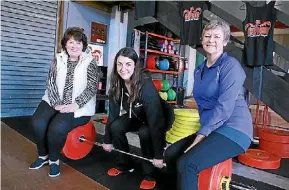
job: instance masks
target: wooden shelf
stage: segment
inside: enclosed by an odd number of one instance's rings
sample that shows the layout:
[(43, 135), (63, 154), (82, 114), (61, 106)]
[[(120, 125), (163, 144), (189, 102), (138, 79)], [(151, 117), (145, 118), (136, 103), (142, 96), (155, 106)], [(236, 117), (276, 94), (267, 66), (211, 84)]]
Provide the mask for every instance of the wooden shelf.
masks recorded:
[(168, 71), (153, 69), (146, 69), (153, 73), (159, 73), (170, 74), (177, 75), (180, 73), (176, 71)]
[[(147, 52), (153, 53), (161, 55), (165, 55), (168, 56), (175, 57), (179, 58), (181, 56), (179, 55), (173, 54), (162, 52), (157, 50), (147, 49)], [(140, 51), (145, 51), (145, 49), (140, 49)]]
[(170, 104), (177, 104), (177, 101), (166, 101)]

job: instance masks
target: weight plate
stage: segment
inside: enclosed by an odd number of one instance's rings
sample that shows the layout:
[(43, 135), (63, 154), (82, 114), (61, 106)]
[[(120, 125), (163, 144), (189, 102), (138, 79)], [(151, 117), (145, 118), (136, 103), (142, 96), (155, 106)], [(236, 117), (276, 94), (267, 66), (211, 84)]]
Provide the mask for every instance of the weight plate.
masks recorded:
[(174, 109), (174, 111), (175, 115), (179, 116), (192, 117), (198, 117), (199, 119), (199, 114), (197, 109)]
[(169, 130), (171, 134), (181, 137), (188, 136), (193, 134), (197, 131), (191, 131), (193, 130), (189, 131), (185, 131), (187, 132), (181, 131), (179, 131), (173, 128), (172, 128)]
[(216, 165), (210, 168), (208, 168), (200, 172), (199, 176), (198, 185), (198, 189), (203, 190), (220, 190), (220, 184), (223, 177), (227, 177), (231, 178), (232, 174), (232, 159), (229, 159)]
[(182, 121), (188, 122), (186, 121), (195, 122), (199, 122), (199, 117), (193, 117), (181, 116), (175, 115), (175, 120), (179, 121), (180, 122), (184, 122)]
[(171, 133), (171, 131), (167, 131), (166, 134), (166, 141), (172, 144), (188, 136), (190, 135), (188, 135), (183, 137), (177, 136)]
[(248, 149), (245, 153), (238, 156), (239, 161), (244, 164), (249, 166), (261, 169), (276, 169), (280, 167), (280, 157), (277, 156), (266, 151), (258, 149)]
[(276, 155), (280, 157), (281, 158), (289, 158), (289, 143), (279, 143), (268, 141), (261, 139), (259, 141), (259, 147), (260, 149)]
[(92, 142), (95, 142), (96, 138), (96, 131), (94, 125), (92, 121), (90, 121), (86, 124), (78, 127), (69, 132), (67, 137), (66, 142), (62, 150), (62, 153), (68, 158), (73, 159), (71, 160), (76, 160), (80, 159), (84, 157), (90, 152), (94, 145), (94, 144), (86, 142), (80, 142), (78, 138), (83, 137), (88, 140)]
[(199, 122), (189, 121), (184, 121), (176, 119), (175, 118), (174, 125), (186, 128), (190, 129), (188, 128), (196, 127), (200, 128), (200, 126), (201, 126)]
[(198, 128), (190, 128), (192, 129), (182, 128), (177, 127), (174, 125), (173, 124), (171, 129), (177, 132), (182, 133), (186, 133), (184, 134), (188, 133), (191, 134), (195, 133), (200, 129)]
[(289, 143), (289, 132), (287, 131), (275, 129), (268, 128), (264, 128), (259, 131), (259, 138), (267, 141), (283, 143)]

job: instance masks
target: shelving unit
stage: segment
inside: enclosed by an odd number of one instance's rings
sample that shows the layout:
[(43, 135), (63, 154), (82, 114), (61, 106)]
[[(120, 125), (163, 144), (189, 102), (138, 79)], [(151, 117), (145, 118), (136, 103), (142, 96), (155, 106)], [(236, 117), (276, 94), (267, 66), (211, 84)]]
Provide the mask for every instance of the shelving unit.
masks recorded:
[(167, 53), (155, 50), (149, 49), (140, 49), (140, 51), (145, 51), (156, 54), (160, 55), (164, 55), (168, 56), (175, 57), (179, 58), (180, 56), (179, 55)]
[(146, 69), (153, 73), (157, 73), (170, 74), (177, 75), (180, 73), (177, 71), (165, 71), (154, 69)]
[(177, 104), (177, 103), (176, 99), (175, 101), (167, 101), (168, 103), (173, 104)]
[(99, 66), (99, 70), (100, 69), (102, 73), (102, 77), (100, 77), (100, 79), (99, 83), (101, 83), (101, 86), (98, 86), (98, 91), (96, 97), (97, 101), (96, 102), (96, 107), (95, 109), (96, 113), (104, 113), (105, 111), (105, 101), (108, 100), (108, 96), (106, 94), (106, 89), (107, 83), (106, 85), (107, 77), (107, 67), (103, 66)]
[[(140, 49), (140, 53), (144, 53), (144, 62), (143, 67), (145, 68), (148, 55), (157, 55), (164, 56), (173, 57), (178, 59), (177, 64), (178, 71), (180, 67), (180, 61), (178, 60), (183, 58), (180, 55), (180, 49), (179, 47), (178, 54), (174, 54), (160, 51), (148, 48), (148, 40), (150, 35), (150, 37), (154, 37), (157, 39), (173, 41), (175, 43), (180, 43), (180, 40), (171, 38), (157, 34), (149, 32), (143, 32), (139, 31), (141, 35), (145, 35), (145, 47)], [(177, 104), (178, 94), (178, 90), (179, 86), (178, 81), (179, 74), (181, 74), (181, 72), (177, 71), (164, 70), (152, 69), (148, 69), (150, 72), (155, 73), (159, 73), (163, 74), (163, 79), (166, 79), (166, 76), (167, 74), (174, 75), (174, 80), (176, 80), (176, 96), (175, 101), (167, 101), (168, 103), (173, 104)]]

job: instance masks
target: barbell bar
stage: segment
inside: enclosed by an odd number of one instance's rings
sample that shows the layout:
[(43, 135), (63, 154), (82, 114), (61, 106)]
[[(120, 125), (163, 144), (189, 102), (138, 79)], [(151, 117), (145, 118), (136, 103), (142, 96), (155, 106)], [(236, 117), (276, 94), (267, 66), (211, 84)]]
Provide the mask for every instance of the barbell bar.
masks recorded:
[[(120, 153), (128, 155), (134, 157), (153, 163), (153, 161), (154, 160), (150, 159), (140, 156), (130, 153), (123, 151), (113, 147), (112, 150)], [(96, 145), (97, 146), (102, 147), (102, 144), (98, 142), (94, 142), (87, 140), (84, 136), (80, 136), (82, 137), (79, 137), (79, 141), (81, 142), (85, 142)], [(163, 163), (163, 166), (166, 167), (166, 165), (167, 164)]]

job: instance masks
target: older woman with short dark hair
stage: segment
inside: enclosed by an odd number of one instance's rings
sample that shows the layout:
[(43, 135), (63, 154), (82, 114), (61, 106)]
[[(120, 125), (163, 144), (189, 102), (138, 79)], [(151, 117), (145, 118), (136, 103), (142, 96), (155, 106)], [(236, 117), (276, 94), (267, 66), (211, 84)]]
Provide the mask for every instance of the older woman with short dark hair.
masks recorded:
[(177, 171), (179, 179), (179, 189), (186, 190), (198, 190), (198, 176), (201, 171), (245, 152), (251, 144), (253, 133), (253, 129), (252, 118), (245, 100), (243, 86), (246, 76), (244, 71), (238, 60), (224, 52), (224, 48), (229, 41), (230, 35), (230, 29), (228, 24), (224, 22), (216, 20), (211, 20), (205, 27), (202, 34), (202, 45), (207, 58), (204, 62), (195, 69), (194, 74), (194, 81), (193, 94), (198, 106), (201, 127), (198, 132), (175, 143), (168, 148), (165, 153), (165, 161), (170, 164), (174, 158), (177, 165)]
[(96, 98), (98, 78), (97, 64), (91, 53), (87, 48), (87, 38), (82, 29), (77, 27), (73, 27), (66, 30), (61, 42), (63, 51), (57, 54), (55, 59), (53, 60), (49, 71), (46, 90), (41, 102), (35, 112), (32, 118), (32, 129), (36, 143), (39, 157), (30, 165), (29, 169), (39, 169), (44, 165), (49, 163), (50, 167), (49, 176), (54, 178), (60, 174), (59, 163), (59, 159), (60, 153), (64, 145), (69, 132), (78, 126), (86, 124), (95, 113)]

